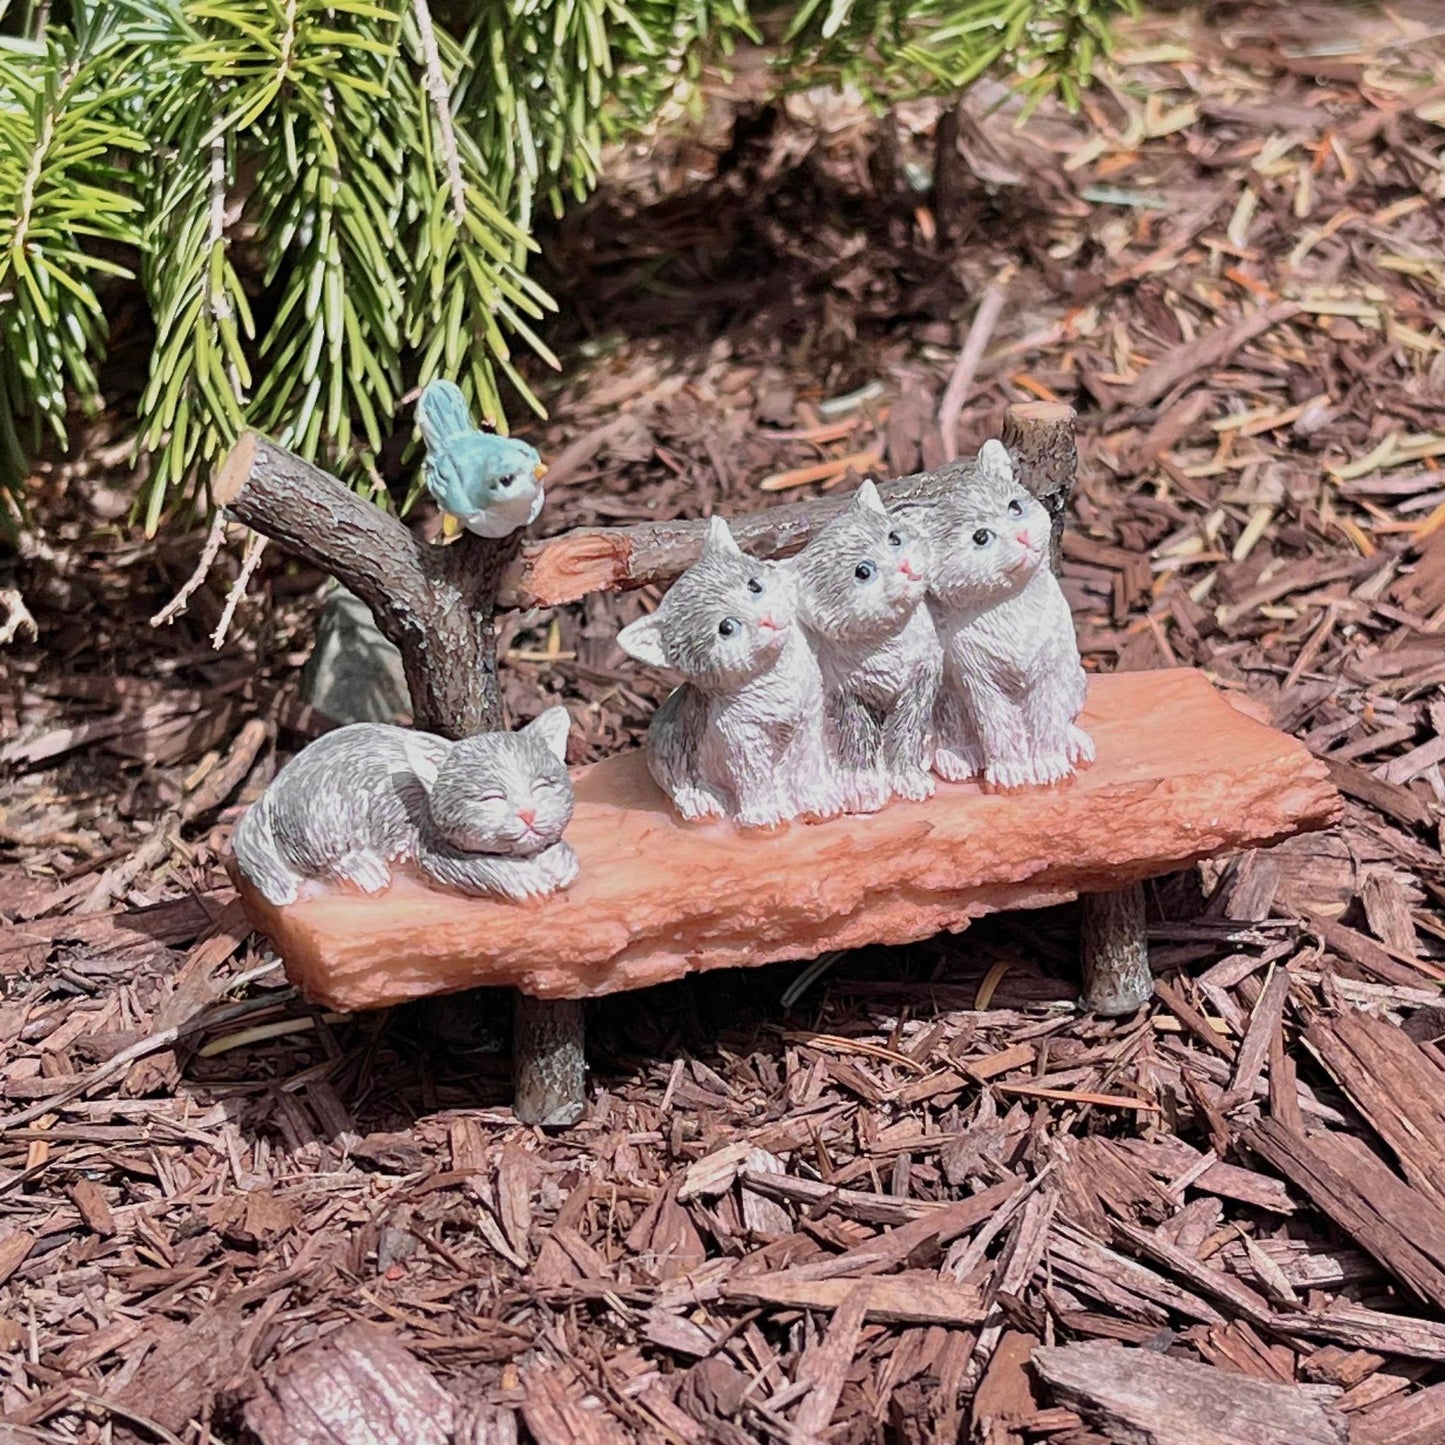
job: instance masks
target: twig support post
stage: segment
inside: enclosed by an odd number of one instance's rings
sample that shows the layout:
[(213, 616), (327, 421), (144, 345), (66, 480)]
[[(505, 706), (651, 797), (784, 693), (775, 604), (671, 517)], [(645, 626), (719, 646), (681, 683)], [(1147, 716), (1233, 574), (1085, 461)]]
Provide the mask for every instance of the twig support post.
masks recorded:
[(1122, 889), (1081, 897), (1081, 946), (1085, 1005), (1089, 1011), (1107, 1019), (1135, 1012), (1153, 995), (1153, 978), (1149, 962), (1146, 931), (1145, 896), (1143, 885), (1136, 882)]

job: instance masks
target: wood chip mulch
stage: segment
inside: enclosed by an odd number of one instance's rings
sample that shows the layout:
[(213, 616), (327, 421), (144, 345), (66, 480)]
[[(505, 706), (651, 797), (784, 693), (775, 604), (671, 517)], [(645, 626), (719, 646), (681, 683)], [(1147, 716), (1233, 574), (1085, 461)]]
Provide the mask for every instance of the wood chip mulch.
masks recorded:
[[(936, 108), (906, 106), (891, 123), (807, 94), (748, 115), (729, 144), (660, 142), (649, 173), (677, 183), (644, 201), (624, 183), (548, 239), (549, 263), (574, 282), (558, 331), (568, 379), (551, 390), (552, 528), (763, 505), (779, 493), (938, 461), (947, 429), (974, 447), (1010, 400), (1062, 398), (1079, 408), (1084, 461), (1064, 570), (1091, 668), (1203, 667), (1325, 758), (1349, 805), (1338, 830), (1152, 884), (1154, 1000), (1138, 1017), (1105, 1022), (1078, 1014), (1074, 910), (1012, 915), (916, 947), (708, 977), (601, 1002), (593, 1015), (594, 1110), (579, 1128), (549, 1136), (512, 1120), (495, 997), (347, 1018), (307, 1009), (244, 922), (219, 864), (229, 826), (282, 759), (324, 724), (299, 704), (321, 581), (270, 553), (223, 649), (208, 646), (230, 579), (218, 572), (169, 631), (146, 626), (191, 570), (199, 538), (136, 539), (117, 421), (101, 419), (77, 461), (39, 468), (48, 532), (29, 539), (15, 576), (42, 633), (0, 653), (0, 915), (0, 1440), (550, 1445), (581, 1441), (1354, 1442), (1445, 1440), (1445, 957), (1445, 471), (1445, 35), (1428, 5), (1389, 9), (1223, 6), (1136, 23), (1078, 118), (1045, 108), (1019, 130), (982, 87), (959, 117), (960, 192), (907, 190), (931, 155)], [(611, 638), (641, 604), (627, 597), (509, 619), (502, 640), (509, 709), (519, 719), (566, 700), (590, 758), (634, 741), (661, 684), (622, 664)], [(958, 366), (976, 310), (986, 335), (971, 379)]]

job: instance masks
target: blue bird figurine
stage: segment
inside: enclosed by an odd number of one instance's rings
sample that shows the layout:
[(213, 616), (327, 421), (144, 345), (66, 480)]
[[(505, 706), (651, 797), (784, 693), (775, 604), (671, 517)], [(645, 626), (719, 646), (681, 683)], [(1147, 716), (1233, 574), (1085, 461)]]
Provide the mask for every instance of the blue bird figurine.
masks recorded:
[(536, 520), (545, 498), (539, 481), (546, 470), (537, 451), (525, 442), (472, 428), (465, 399), (457, 385), (438, 379), (425, 386), (417, 406), (418, 421), (426, 449), (423, 478), (442, 511), (471, 532), (489, 538), (502, 538)]

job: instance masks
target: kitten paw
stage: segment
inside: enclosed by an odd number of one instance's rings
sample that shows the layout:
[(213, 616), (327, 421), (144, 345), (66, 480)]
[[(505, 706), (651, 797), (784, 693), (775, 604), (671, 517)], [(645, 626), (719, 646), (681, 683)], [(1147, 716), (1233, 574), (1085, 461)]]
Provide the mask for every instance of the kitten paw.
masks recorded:
[(984, 780), (990, 790), (1001, 791), (1037, 786), (1043, 781), (1035, 764), (1026, 760), (995, 760), (988, 763), (984, 771)]
[(1072, 763), (1066, 754), (1051, 754), (1037, 760), (1035, 767), (1037, 779), (1040, 785), (1051, 785), (1071, 780), (1075, 774)]
[(1022, 760), (992, 761), (985, 770), (985, 781), (990, 790), (1003, 791), (1025, 788), (1045, 787), (1073, 778), (1073, 769), (1064, 754), (1045, 754)]
[(391, 871), (389, 865), (373, 851), (357, 850), (348, 854), (337, 863), (334, 874), (340, 879), (353, 884), (368, 894), (379, 892), (388, 887), (391, 881)]
[(1092, 738), (1079, 727), (1071, 725), (1068, 730), (1067, 751), (1069, 762), (1075, 765), (1088, 765), (1095, 761), (1096, 751)]
[(815, 788), (800, 796), (796, 812), (801, 815), (820, 820), (830, 819), (853, 811), (851, 796), (846, 786)]
[(866, 814), (876, 812), (885, 807), (890, 797), (890, 789), (886, 778), (878, 774), (859, 772), (849, 776), (844, 784), (843, 795), (843, 808), (845, 812)]
[(935, 753), (932, 766), (937, 775), (947, 781), (967, 781), (977, 777), (984, 769), (982, 760), (975, 750), (967, 747), (948, 746), (938, 748)]
[(544, 896), (553, 890), (546, 880), (543, 869), (537, 865), (537, 860), (527, 859), (523, 860), (508, 860), (510, 866), (497, 869), (486, 890), (514, 902), (520, 902)]
[(720, 800), (705, 789), (693, 787), (680, 787), (673, 792), (672, 799), (676, 811), (685, 821), (694, 821), (711, 818), (721, 818), (726, 816), (726, 809)]
[(580, 868), (579, 859), (569, 845), (559, 842), (544, 850), (537, 858), (538, 871), (549, 892), (566, 888), (577, 878)]
[(739, 810), (734, 820), (739, 827), (749, 828), (767, 829), (776, 827), (788, 819), (778, 808), (776, 804), (763, 807), (752, 807)]
[(920, 769), (901, 772), (894, 775), (892, 781), (892, 793), (896, 798), (913, 801), (923, 801), (933, 796), (935, 791), (934, 779), (929, 772)]

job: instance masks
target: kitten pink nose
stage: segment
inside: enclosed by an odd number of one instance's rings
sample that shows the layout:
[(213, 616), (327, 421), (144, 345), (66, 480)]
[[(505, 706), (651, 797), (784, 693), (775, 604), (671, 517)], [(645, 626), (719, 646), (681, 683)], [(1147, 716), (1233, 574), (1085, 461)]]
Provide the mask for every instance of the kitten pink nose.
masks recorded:
[(765, 616), (759, 619), (759, 627), (775, 631), (780, 629), (780, 624), (770, 616)]
[(1031, 536), (1027, 531), (1017, 534), (1016, 539), (1020, 544), (1026, 547), (1031, 547)]
[(899, 571), (910, 580), (919, 580), (919, 574), (915, 572), (910, 562), (905, 561), (900, 564)]
[(530, 827), (533, 825), (536, 815), (536, 809), (528, 808), (530, 809), (522, 809), (517, 811), (517, 817), (525, 824)]

